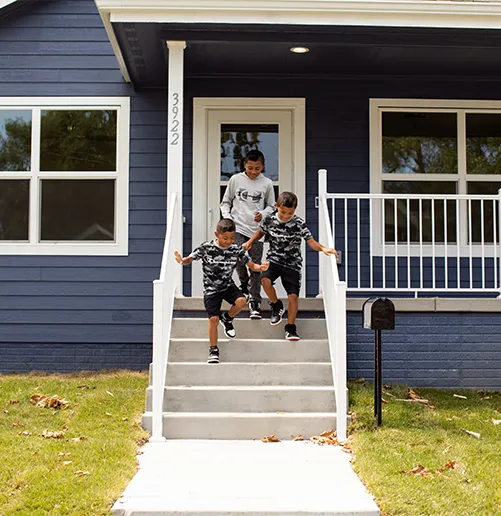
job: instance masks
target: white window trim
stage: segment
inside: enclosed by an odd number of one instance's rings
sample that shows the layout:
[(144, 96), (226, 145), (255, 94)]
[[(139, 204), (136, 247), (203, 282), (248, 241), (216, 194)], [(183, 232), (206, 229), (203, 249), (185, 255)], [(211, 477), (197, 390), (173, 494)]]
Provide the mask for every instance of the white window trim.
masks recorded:
[[(0, 255), (21, 255), (124, 256), (128, 256), (129, 190), (130, 102), (129, 97), (0, 97), (0, 109), (31, 109), (33, 114), (32, 123), (32, 147), (31, 172), (0, 173), (0, 179), (33, 179), (30, 189), (29, 242), (10, 242), (0, 241)], [(68, 175), (54, 172), (39, 172), (40, 112), (44, 109), (68, 109), (73, 110), (106, 109), (117, 109), (117, 165), (116, 172), (90, 173), (71, 172), (71, 178), (75, 180), (84, 179), (116, 179), (115, 198), (115, 228), (116, 240), (112, 242), (70, 242), (66, 241), (38, 242), (40, 195), (40, 180), (46, 178), (57, 179), (68, 179)]]
[[(466, 113), (501, 113), (501, 101), (469, 100), (413, 99), (384, 99), (377, 98), (369, 100), (370, 154), (370, 193), (382, 194), (382, 181), (424, 181), (428, 180), (458, 182), (457, 194), (466, 195), (467, 182), (484, 182), (493, 179), (492, 175), (467, 175), (466, 156)], [(381, 170), (382, 160), (382, 112), (424, 112), (457, 113), (458, 133), (457, 137), (458, 147), (458, 174), (428, 174), (421, 176), (409, 174), (383, 174)], [(410, 256), (432, 256), (434, 251), (437, 257), (454, 257), (458, 255), (456, 242), (446, 245), (436, 243), (434, 250), (431, 245), (410, 244), (410, 253), (407, 244), (386, 243), (383, 251), (382, 238), (382, 226), (380, 200), (373, 211), (373, 218), (372, 253), (376, 256), (395, 255), (402, 248), (402, 256), (406, 256), (409, 251)], [(463, 257), (468, 257), (471, 251), (473, 257), (482, 256), (481, 245), (465, 246), (466, 236), (464, 230), (460, 236), (459, 255)], [(484, 248), (485, 256), (490, 257), (495, 256), (494, 245), (485, 243)], [(460, 217), (466, 217), (465, 212), (460, 212)], [(464, 222), (461, 227), (466, 228)], [(501, 183), (501, 174), (498, 179)]]

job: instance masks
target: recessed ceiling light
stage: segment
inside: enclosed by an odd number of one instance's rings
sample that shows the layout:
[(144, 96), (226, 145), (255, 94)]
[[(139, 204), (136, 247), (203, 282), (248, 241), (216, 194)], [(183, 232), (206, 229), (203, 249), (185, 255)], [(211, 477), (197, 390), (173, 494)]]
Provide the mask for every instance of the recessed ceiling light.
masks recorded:
[(305, 47), (297, 46), (298, 47), (294, 47), (290, 48), (290, 51), (294, 53), (300, 54), (309, 52), (309, 48)]

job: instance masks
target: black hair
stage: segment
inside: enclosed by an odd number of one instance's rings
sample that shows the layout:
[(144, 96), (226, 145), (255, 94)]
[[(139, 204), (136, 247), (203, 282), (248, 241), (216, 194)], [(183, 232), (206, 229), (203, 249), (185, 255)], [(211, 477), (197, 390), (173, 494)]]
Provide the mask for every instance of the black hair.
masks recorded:
[(280, 194), (276, 202), (277, 206), (281, 207), (280, 206), (288, 208), (297, 208), (298, 202), (297, 196), (294, 193), (285, 191)]
[(260, 161), (264, 166), (265, 160), (264, 154), (261, 151), (257, 150), (252, 150), (247, 153), (247, 154), (244, 160), (245, 165), (248, 161), (252, 161), (256, 162)]
[(222, 234), (228, 232), (234, 232), (236, 228), (235, 229), (235, 224), (233, 220), (226, 218), (222, 218), (218, 223), (216, 227), (216, 231), (218, 234)]

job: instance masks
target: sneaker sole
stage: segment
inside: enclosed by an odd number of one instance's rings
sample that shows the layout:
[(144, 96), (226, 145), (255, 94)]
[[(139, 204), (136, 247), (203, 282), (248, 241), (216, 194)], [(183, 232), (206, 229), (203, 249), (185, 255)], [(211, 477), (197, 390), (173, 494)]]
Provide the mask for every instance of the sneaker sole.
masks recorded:
[(208, 362), (206, 363), (211, 364), (219, 364), (220, 362), (220, 360), (210, 359), (206, 361)]
[(232, 336), (228, 334), (225, 327), (223, 322), (220, 319), (220, 323), (223, 328), (224, 333), (227, 338), (232, 339), (236, 337), (236, 333)]
[(252, 314), (248, 317), (253, 320), (258, 320), (262, 319), (262, 315)]
[(285, 336), (286, 340), (291, 341), (299, 341), (300, 339), (300, 337), (298, 336)]

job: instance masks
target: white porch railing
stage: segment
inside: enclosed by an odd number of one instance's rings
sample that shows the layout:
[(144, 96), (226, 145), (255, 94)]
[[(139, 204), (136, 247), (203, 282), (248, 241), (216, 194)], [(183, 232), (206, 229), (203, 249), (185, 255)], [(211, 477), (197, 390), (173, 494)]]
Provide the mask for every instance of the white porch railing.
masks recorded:
[[(342, 264), (339, 268), (340, 278), (346, 282), (348, 291), (372, 292), (397, 291), (409, 291), (417, 297), (419, 292), (437, 293), (444, 292), (491, 292), (499, 294), (501, 290), (501, 244), (500, 240), (501, 214), (501, 190), (499, 195), (435, 195), (363, 194), (331, 194), (324, 191), (323, 195), (328, 206), (335, 249), (342, 250)], [(324, 171), (319, 171), (320, 179)]]
[(159, 279), (153, 282), (153, 341), (152, 392), (152, 434), (149, 442), (160, 442), (165, 440), (163, 436), (163, 403), (170, 339), (174, 301), (180, 283), (179, 278), (182, 273), (182, 267), (175, 261), (174, 252), (174, 247), (180, 240), (180, 232), (182, 232), (182, 216), (177, 193), (172, 193), (169, 199), (166, 233)]
[[(346, 356), (346, 283), (339, 280), (338, 268), (335, 257), (320, 253), (320, 288), (324, 302), (324, 309), (326, 321), (336, 401), (337, 423), (337, 436), (340, 441), (346, 440), (347, 434), (347, 402), (346, 379), (347, 375)], [(319, 241), (329, 247), (334, 248), (333, 236), (327, 202), (327, 174), (326, 170), (319, 170)]]

